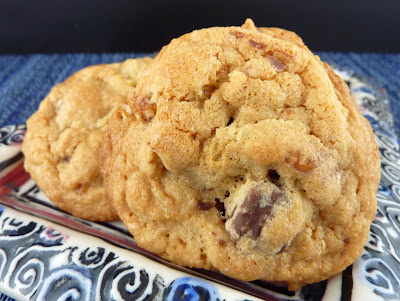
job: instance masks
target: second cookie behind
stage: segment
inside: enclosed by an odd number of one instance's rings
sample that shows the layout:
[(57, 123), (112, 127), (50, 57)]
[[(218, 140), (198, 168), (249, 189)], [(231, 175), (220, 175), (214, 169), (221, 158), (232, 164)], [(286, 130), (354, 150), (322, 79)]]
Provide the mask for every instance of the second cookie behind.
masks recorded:
[(129, 59), (121, 63), (106, 64), (87, 67), (79, 71), (52, 89), (49, 94), (42, 102), (38, 110), (27, 121), (27, 131), (23, 144), (22, 150), (25, 156), (25, 168), (43, 191), (56, 206), (78, 217), (90, 220), (105, 221), (118, 219), (118, 215), (106, 196), (98, 164), (98, 153), (108, 124), (108, 120), (114, 108), (129, 101), (133, 94), (139, 77), (151, 62), (152, 58)]

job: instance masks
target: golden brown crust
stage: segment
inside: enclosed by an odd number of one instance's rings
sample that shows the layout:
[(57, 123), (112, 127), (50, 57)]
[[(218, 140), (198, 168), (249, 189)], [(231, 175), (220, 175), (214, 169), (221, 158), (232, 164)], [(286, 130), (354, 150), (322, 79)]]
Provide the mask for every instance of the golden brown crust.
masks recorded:
[(379, 157), (370, 127), (358, 111), (348, 89), (340, 78), (307, 49), (298, 36), (279, 29), (257, 28), (247, 20), (243, 27), (213, 28), (196, 31), (174, 40), (159, 53), (148, 72), (140, 81), (129, 107), (121, 107), (113, 114), (102, 150), (101, 161), (107, 191), (117, 211), (139, 245), (177, 264), (193, 267), (215, 269), (229, 276), (244, 280), (264, 279), (271, 281), (284, 281), (293, 289), (325, 279), (345, 269), (360, 253), (369, 232), (369, 226), (376, 211), (376, 193), (379, 180)]
[(116, 105), (126, 103), (133, 94), (138, 79), (141, 73), (150, 62), (150, 58), (130, 59), (122, 63), (106, 64), (88, 67), (78, 72), (63, 82), (54, 87), (40, 105), (39, 109), (27, 121), (28, 130), (24, 139), (23, 150), (25, 157), (25, 167), (32, 177), (55, 205), (81, 218), (102, 221), (119, 219), (111, 203), (107, 200), (98, 164), (98, 154), (111, 112)]

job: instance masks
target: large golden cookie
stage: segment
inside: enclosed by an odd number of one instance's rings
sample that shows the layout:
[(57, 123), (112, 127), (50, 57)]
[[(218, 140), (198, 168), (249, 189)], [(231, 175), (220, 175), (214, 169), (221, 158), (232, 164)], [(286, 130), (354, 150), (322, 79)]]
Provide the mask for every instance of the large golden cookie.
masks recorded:
[(293, 33), (274, 28), (256, 28), (250, 19), (242, 27), (212, 28), (195, 31), (173, 40), (156, 57), (148, 73), (141, 78), (129, 107), (122, 107), (112, 115), (101, 153), (102, 169), (108, 194), (121, 218), (141, 246), (179, 265), (218, 270), (227, 275), (244, 280), (261, 279), (286, 282), (291, 290), (324, 279), (345, 269), (360, 254), (376, 211), (376, 196), (380, 175), (379, 153), (369, 123), (358, 111), (346, 85), (330, 68), (311, 53), (298, 36)]
[(98, 154), (112, 109), (119, 105), (128, 102), (134, 92), (139, 76), (153, 59), (147, 58), (139, 59), (129, 59), (121, 63), (107, 64), (88, 67), (81, 70), (63, 82), (54, 87), (40, 105), (39, 109), (27, 121), (27, 131), (23, 144), (23, 152), (25, 156), (25, 168), (43, 191), (55, 205), (81, 218), (100, 221), (119, 219), (111, 203), (107, 199), (98, 164)]

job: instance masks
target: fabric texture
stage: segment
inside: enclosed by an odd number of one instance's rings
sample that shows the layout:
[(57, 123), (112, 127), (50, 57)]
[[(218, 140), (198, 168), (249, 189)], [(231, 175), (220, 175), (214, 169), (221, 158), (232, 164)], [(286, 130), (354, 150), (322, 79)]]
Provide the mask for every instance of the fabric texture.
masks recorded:
[[(29, 116), (37, 109), (40, 102), (48, 93), (52, 86), (62, 81), (80, 69), (89, 65), (116, 62), (129, 58), (144, 56), (150, 54), (128, 53), (108, 53), (104, 54), (82, 53), (75, 54), (38, 54), (16, 55), (0, 55), (0, 127), (11, 124), (24, 123)], [(350, 69), (363, 76), (369, 77), (379, 85), (386, 90), (395, 122), (395, 130), (399, 137), (400, 133), (400, 54), (345, 53), (317, 52), (322, 60), (337, 66)]]

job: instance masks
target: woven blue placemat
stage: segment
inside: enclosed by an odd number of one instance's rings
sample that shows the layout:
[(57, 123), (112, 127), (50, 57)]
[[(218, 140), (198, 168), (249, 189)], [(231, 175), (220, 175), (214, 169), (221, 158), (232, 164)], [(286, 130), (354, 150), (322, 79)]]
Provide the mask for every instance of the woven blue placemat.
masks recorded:
[[(104, 54), (58, 54), (44, 55), (40, 54), (24, 55), (0, 55), (0, 127), (10, 124), (23, 123), (37, 109), (40, 102), (54, 85), (62, 81), (78, 70), (89, 65), (121, 61), (129, 57), (142, 56), (146, 54), (122, 53), (108, 53)], [(400, 133), (400, 54), (370, 54), (348, 53), (323, 53), (318, 53), (322, 60), (338, 66), (354, 70), (358, 74), (371, 78), (387, 91), (395, 123), (395, 129), (398, 137)]]

